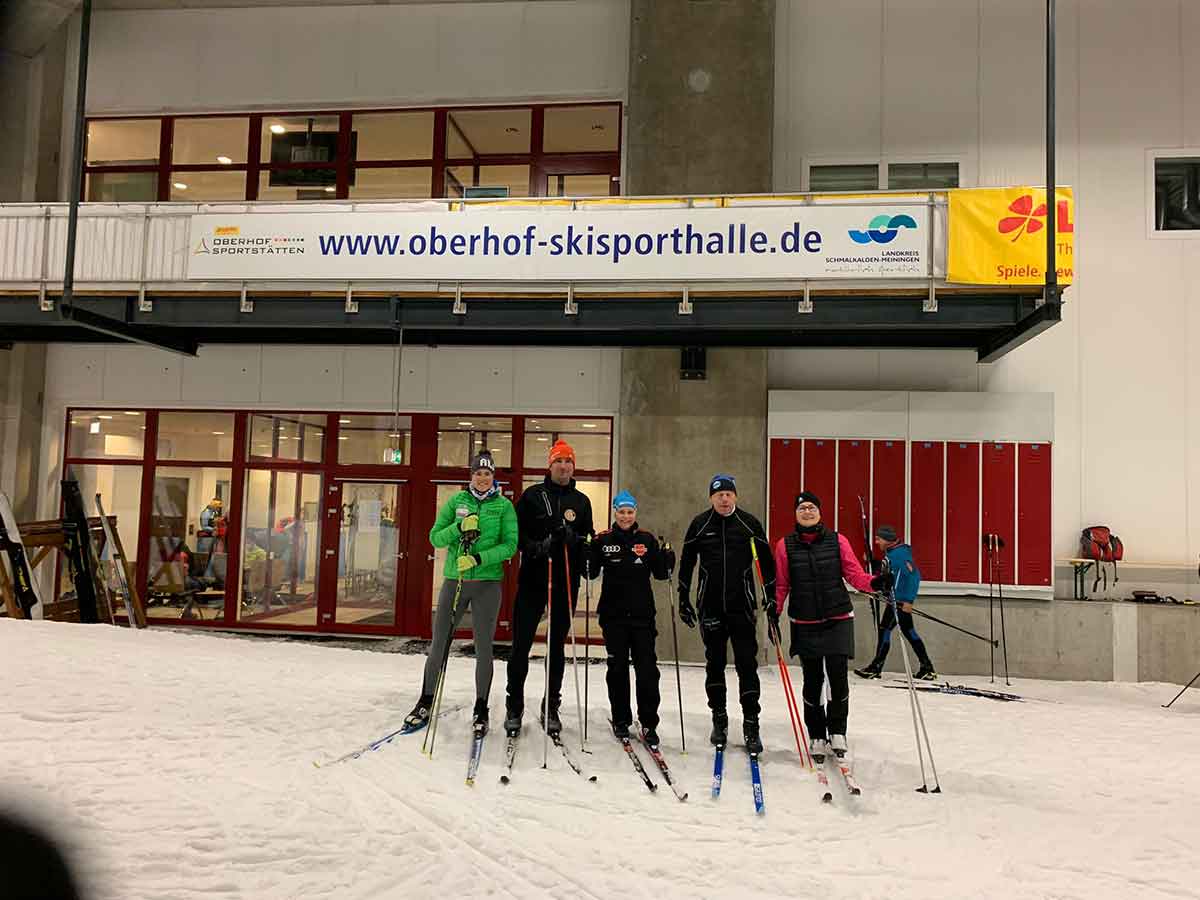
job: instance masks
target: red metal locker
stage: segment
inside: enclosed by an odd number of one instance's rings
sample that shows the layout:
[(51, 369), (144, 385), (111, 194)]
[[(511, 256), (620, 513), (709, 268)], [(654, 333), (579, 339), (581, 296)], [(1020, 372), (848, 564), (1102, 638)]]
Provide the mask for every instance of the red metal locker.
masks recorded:
[(832, 518), (834, 510), (836, 479), (836, 441), (831, 439), (810, 439), (804, 439), (804, 462), (801, 489), (815, 493), (822, 501), (825, 521), (832, 527)]
[(864, 537), (862, 531), (859, 496), (870, 510), (870, 441), (863, 439), (843, 439), (838, 441), (837, 504), (836, 524), (829, 515), (830, 504), (823, 500), (823, 520), (828, 527), (834, 527), (848, 539), (858, 559), (862, 561), (864, 550)]
[[(995, 581), (1009, 584), (1014, 582), (1014, 555), (1017, 551), (1015, 539), (1015, 505), (1016, 455), (1014, 443), (986, 442), (982, 446), (982, 534), (998, 534), (1004, 544), (993, 561)], [(985, 555), (983, 562), (983, 581), (988, 579), (989, 563)]]
[(802, 440), (798, 438), (772, 438), (770, 442), (770, 477), (768, 523), (768, 535), (772, 545), (794, 527), (794, 497), (800, 491), (801, 476), (801, 458)]
[(976, 584), (980, 582), (981, 533), (979, 528), (980, 498), (980, 445), (976, 442), (951, 441), (946, 444), (946, 581)]
[(1018, 553), (1017, 582), (1023, 585), (1050, 586), (1052, 582), (1051, 495), (1052, 486), (1051, 445), (1047, 443), (1023, 443), (1018, 446), (1017, 471), (1018, 508), (1017, 512), (1018, 528), (1017, 549)]
[(872, 441), (873, 463), (872, 486), (872, 503), (870, 525), (872, 536), (879, 525), (886, 524), (894, 527), (901, 541), (907, 541), (905, 526), (906, 475), (905, 468), (905, 440), (877, 440)]
[(944, 534), (943, 529), (945, 444), (940, 441), (914, 441), (911, 445), (911, 542), (914, 557), (924, 580), (939, 581), (944, 580), (943, 555)]

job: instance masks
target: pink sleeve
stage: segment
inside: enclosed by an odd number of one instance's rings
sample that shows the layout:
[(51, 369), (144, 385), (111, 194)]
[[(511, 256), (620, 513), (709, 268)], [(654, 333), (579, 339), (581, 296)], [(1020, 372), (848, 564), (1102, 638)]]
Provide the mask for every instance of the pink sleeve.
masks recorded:
[(843, 579), (857, 590), (866, 593), (870, 592), (871, 576), (863, 570), (846, 536), (839, 533), (838, 537), (841, 557)]
[(774, 550), (775, 568), (776, 573), (775, 580), (776, 607), (778, 613), (782, 615), (790, 589), (790, 573), (784, 539), (781, 538), (777, 543)]

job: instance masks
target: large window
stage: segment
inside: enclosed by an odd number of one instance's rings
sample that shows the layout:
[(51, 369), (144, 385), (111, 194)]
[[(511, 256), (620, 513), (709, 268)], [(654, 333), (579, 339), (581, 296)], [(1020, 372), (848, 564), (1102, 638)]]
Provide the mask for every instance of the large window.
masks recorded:
[(328, 111), (88, 120), (84, 200), (111, 202), (179, 201), (183, 202), (412, 199), (475, 196), (601, 196), (619, 193), (621, 113), (620, 103), (363, 111)]
[(1153, 232), (1189, 232), (1200, 233), (1200, 150), (1152, 154), (1154, 205)]
[(915, 191), (943, 190), (960, 187), (960, 162), (953, 160), (919, 161), (898, 161), (881, 160), (846, 162), (826, 161), (806, 163), (807, 190), (814, 193), (855, 192), (868, 192), (880, 190)]

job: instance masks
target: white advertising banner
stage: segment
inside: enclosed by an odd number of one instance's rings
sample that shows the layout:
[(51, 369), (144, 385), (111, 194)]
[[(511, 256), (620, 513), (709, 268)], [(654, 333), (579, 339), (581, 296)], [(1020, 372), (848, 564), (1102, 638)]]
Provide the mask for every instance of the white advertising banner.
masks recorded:
[(187, 277), (192, 280), (268, 280), (613, 281), (882, 278), (930, 276), (928, 207), (898, 204), (862, 206), (749, 206), (717, 208), (571, 209), (559, 207), (470, 207), (460, 212), (349, 212), (196, 214), (191, 218)]

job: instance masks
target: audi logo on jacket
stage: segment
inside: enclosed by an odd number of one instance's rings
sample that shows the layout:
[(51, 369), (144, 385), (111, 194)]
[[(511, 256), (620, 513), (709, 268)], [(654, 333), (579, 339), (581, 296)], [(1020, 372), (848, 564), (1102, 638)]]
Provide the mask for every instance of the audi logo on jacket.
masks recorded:
[(662, 581), (668, 578), (667, 557), (653, 535), (638, 528), (636, 523), (628, 530), (623, 530), (614, 524), (611, 529), (597, 534), (588, 546), (586, 553), (587, 574), (593, 579), (604, 576), (597, 612), (601, 625), (616, 619), (653, 621), (655, 617), (655, 605), (651, 577)]
[(698, 515), (688, 527), (682, 547), (679, 571), (679, 594), (690, 594), (693, 569), (699, 564), (695, 605), (698, 616), (744, 614), (753, 619), (759, 603), (755, 586), (751, 542), (755, 540), (768, 598), (774, 596), (775, 564), (763, 526), (757, 518), (736, 507), (728, 516), (722, 516), (712, 509)]

